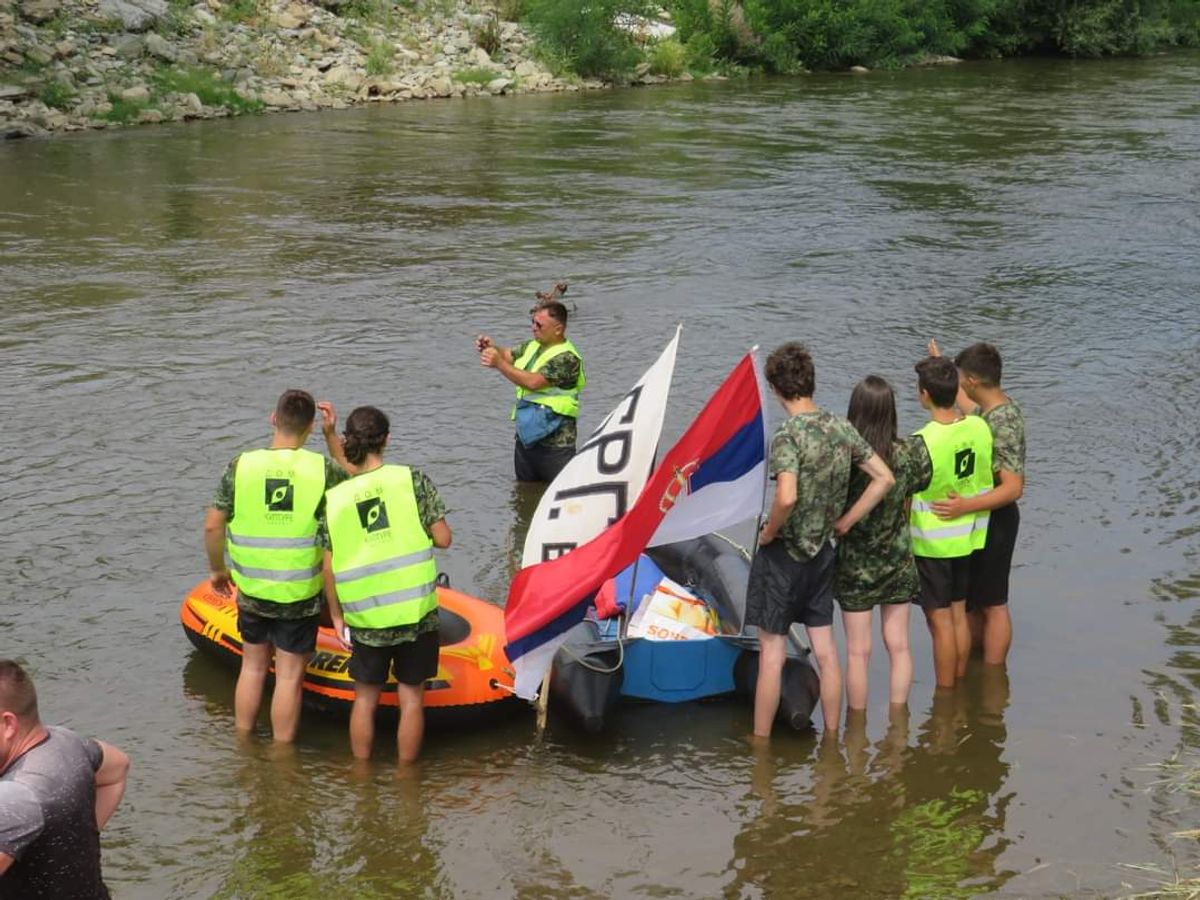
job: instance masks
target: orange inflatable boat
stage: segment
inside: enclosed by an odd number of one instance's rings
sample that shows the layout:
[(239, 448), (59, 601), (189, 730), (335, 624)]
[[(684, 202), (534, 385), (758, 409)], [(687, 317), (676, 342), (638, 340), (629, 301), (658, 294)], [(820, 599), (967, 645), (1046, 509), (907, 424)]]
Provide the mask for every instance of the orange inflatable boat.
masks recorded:
[[(504, 653), (503, 611), (497, 606), (438, 584), (441, 643), (437, 676), (426, 682), (425, 705), (427, 724), (433, 727), (470, 727), (521, 708), (512, 691), (514, 672)], [(233, 597), (219, 595), (208, 580), (197, 585), (183, 601), (180, 616), (186, 634), (196, 648), (235, 667), (241, 666), (242, 640), (237, 628), (237, 609)], [(353, 682), (347, 671), (350, 653), (335, 637), (331, 628), (323, 627), (319, 630), (316, 651), (307, 667), (303, 687), (305, 704), (323, 711), (348, 715), (354, 696)], [(381, 698), (381, 707), (394, 710), (396, 706), (395, 682), (390, 681)]]

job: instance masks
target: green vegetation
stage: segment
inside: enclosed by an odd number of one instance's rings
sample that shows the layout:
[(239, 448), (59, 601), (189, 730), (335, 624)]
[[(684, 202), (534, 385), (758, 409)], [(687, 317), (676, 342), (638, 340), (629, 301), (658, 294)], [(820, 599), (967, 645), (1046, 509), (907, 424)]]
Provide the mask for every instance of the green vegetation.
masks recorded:
[(223, 107), (236, 114), (259, 112), (263, 107), (262, 101), (246, 99), (238, 93), (231, 82), (221, 77), (219, 73), (209, 68), (180, 66), (160, 68), (155, 74), (153, 82), (159, 94), (174, 93), (183, 94), (194, 93), (205, 106)]
[(1060, 54), (1074, 56), (1147, 53), (1163, 46), (1200, 44), (1200, 5), (1193, 0), (963, 0), (742, 0), (675, 0), (671, 5), (681, 38), (688, 46), (701, 35), (711, 42), (716, 60), (776, 72), (790, 72), (801, 68), (832, 69), (857, 64), (886, 67), (904, 65), (935, 54), (982, 57), (1022, 54)]
[(472, 39), (476, 46), (481, 48), (490, 55), (497, 53), (501, 48), (502, 44), (501, 40), (499, 18), (494, 12), (483, 26), (472, 29)]
[(259, 13), (259, 5), (258, 0), (229, 0), (221, 5), (220, 16), (227, 21), (236, 24), (248, 23), (257, 20)]
[(453, 73), (453, 80), (465, 84), (474, 84), (485, 85), (499, 77), (498, 73), (492, 70), (484, 68), (467, 68), (458, 70)]
[(40, 93), (39, 98), (48, 107), (61, 110), (68, 110), (77, 96), (76, 90), (68, 85), (58, 82), (52, 82), (44, 87)]
[(678, 78), (688, 67), (688, 54), (684, 45), (673, 39), (666, 39), (655, 42), (648, 47), (646, 56), (652, 74)]
[(615, 26), (618, 16), (641, 16), (650, 12), (649, 4), (643, 0), (592, 0), (582, 5), (576, 0), (525, 0), (523, 20), (532, 30), (538, 41), (540, 58), (556, 72), (569, 71), (584, 77), (614, 78), (631, 71), (641, 59), (641, 54), (631, 35)]
[(100, 114), (96, 117), (115, 123), (128, 123), (136, 120), (144, 110), (158, 107), (153, 99), (141, 100), (127, 100), (114, 92), (110, 92), (108, 98), (112, 108), (108, 112)]
[(384, 76), (392, 73), (394, 66), (395, 47), (384, 41), (372, 41), (368, 52), (365, 65), (367, 74), (371, 76)]

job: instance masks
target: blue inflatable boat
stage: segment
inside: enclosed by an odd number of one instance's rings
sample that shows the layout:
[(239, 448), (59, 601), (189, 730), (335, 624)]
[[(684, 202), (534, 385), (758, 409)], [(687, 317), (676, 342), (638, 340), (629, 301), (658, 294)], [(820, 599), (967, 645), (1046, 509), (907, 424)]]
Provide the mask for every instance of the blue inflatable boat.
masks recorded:
[[(608, 588), (618, 607), (627, 607), (624, 615), (602, 618), (593, 613), (569, 632), (567, 641), (555, 657), (550, 684), (550, 702), (588, 732), (601, 732), (609, 723), (622, 699), (674, 703), (730, 696), (753, 697), (758, 667), (758, 642), (755, 628), (744, 624), (749, 561), (746, 551), (719, 535), (708, 536), (650, 549), (635, 565), (618, 576)], [(627, 636), (627, 623), (638, 602), (654, 591), (664, 575), (686, 588), (709, 607), (718, 632), (706, 639), (660, 640)], [(812, 712), (819, 701), (819, 680), (806, 648), (789, 639), (789, 655), (784, 672), (778, 719), (797, 730), (810, 728)]]

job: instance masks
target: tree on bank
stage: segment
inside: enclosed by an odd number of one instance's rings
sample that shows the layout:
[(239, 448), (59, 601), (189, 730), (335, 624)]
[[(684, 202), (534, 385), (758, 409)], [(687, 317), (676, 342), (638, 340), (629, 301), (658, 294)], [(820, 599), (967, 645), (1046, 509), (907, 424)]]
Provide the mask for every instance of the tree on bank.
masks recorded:
[[(1200, 0), (669, 0), (664, 4), (678, 29), (688, 66), (699, 74), (715, 65), (778, 73), (845, 68), (852, 65), (899, 66), (940, 55), (982, 58), (1022, 55), (1060, 55), (1079, 57), (1143, 54), (1171, 46), (1200, 46)], [(614, 77), (631, 70), (641, 58), (637, 45), (618, 22), (650, 14), (654, 5), (638, 0), (506, 0), (512, 16), (525, 22), (537, 35), (549, 62), (584, 76)]]

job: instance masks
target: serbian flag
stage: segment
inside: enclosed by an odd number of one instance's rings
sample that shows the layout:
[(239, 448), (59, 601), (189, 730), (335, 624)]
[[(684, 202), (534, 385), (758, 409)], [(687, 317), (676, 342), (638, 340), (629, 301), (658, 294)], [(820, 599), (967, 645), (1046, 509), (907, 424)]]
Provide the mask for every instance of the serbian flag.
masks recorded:
[(600, 585), (630, 565), (646, 547), (691, 538), (761, 515), (766, 479), (766, 440), (763, 395), (752, 350), (726, 379), (676, 444), (665, 454), (628, 513), (596, 537), (564, 555), (520, 570), (511, 584), (505, 610), (506, 652), (516, 671), (515, 690), (523, 699), (533, 699), (567, 631), (582, 620)]

